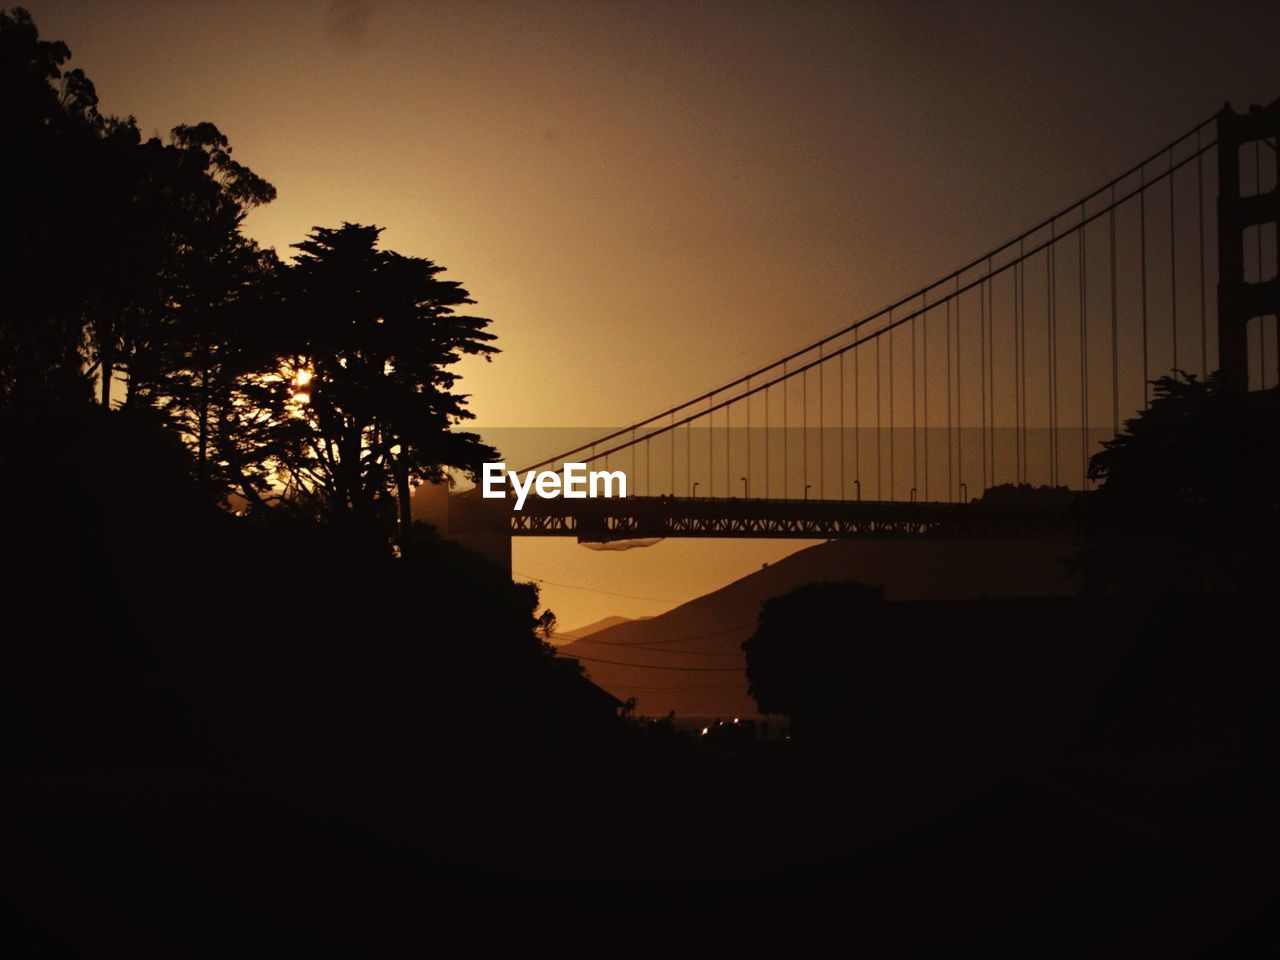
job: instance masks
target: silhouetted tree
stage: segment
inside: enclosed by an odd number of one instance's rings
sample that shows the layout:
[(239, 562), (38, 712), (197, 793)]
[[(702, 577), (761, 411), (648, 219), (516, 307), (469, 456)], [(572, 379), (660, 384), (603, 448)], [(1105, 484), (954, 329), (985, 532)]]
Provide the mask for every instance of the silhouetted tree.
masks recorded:
[(0, 201), (0, 404), (9, 410), (40, 411), (54, 398), (88, 399), (90, 382), (82, 363), (84, 316), (101, 279), (100, 263), (92, 246), (95, 209), (90, 201), (98, 194), (99, 149), (105, 126), (93, 87), (81, 71), (62, 69), (71, 54), (64, 43), (42, 41), (29, 15), (21, 9), (0, 13), (0, 141), (4, 146), (7, 186)]
[[(848, 708), (851, 684), (854, 680), (853, 644), (879, 642), (874, 621), (886, 605), (883, 588), (848, 581), (807, 584), (763, 603), (755, 632), (742, 645), (746, 654), (749, 691), (762, 714), (782, 714), (792, 719), (793, 729), (802, 735), (833, 729), (837, 715)], [(855, 641), (854, 632), (867, 639)]]
[[(69, 394), (68, 384), (98, 378), (102, 405), (110, 406), (116, 372), (126, 373), (134, 402), (154, 401), (165, 378), (192, 365), (182, 349), (193, 342), (197, 370), (208, 373), (198, 358), (211, 354), (212, 313), (242, 286), (243, 263), (256, 254), (239, 230), (245, 211), (274, 197), (275, 188), (232, 159), (227, 139), (210, 123), (176, 127), (168, 142), (142, 138), (134, 120), (102, 116), (93, 85), (80, 70), (62, 70), (70, 54), (64, 44), (40, 41), (30, 17), (21, 9), (0, 15), (0, 130), (17, 189), (7, 191), (0, 241), (0, 395), (12, 402), (30, 388), (55, 379), (59, 393)], [(196, 445), (204, 450), (208, 421), (201, 411)], [(209, 395), (209, 376), (202, 376), (202, 394)]]
[(273, 318), (274, 299), (270, 287), (279, 265), (273, 251), (263, 251), (231, 232), (222, 248), (193, 266), (183, 275), (184, 299), (177, 302), (165, 326), (166, 336), (145, 355), (150, 362), (144, 372), (137, 360), (129, 398), (142, 398), (162, 409), (192, 449), (201, 481), (216, 500), (234, 491), (251, 503), (273, 498), (271, 459), (277, 451), (276, 441), (289, 393), (280, 373), (279, 330)]
[(208, 482), (211, 472), (248, 496), (251, 485), (236, 449), (240, 432), (231, 427), (239, 419), (254, 423), (261, 413), (261, 402), (246, 403), (240, 378), (268, 373), (274, 364), (260, 330), (263, 314), (249, 309), (263, 298), (258, 292), (273, 273), (277, 260), (240, 234), (241, 224), (247, 211), (275, 198), (274, 187), (232, 158), (227, 138), (212, 123), (176, 126), (167, 145), (152, 150), (156, 161), (148, 187), (170, 212), (164, 246), (163, 302), (149, 324), (140, 326), (138, 338), (126, 343), (131, 359), (130, 397), (160, 404), (193, 447), (201, 480)]
[(486, 319), (453, 313), (455, 308), (473, 302), (460, 284), (437, 278), (442, 269), (431, 261), (378, 249), (380, 228), (346, 223), (338, 229), (316, 228), (307, 240), (294, 246), (302, 252), (282, 273), (281, 294), (292, 369), (299, 371), (297, 412), (287, 420), (280, 465), (292, 495), (319, 508), (332, 519), (364, 529), (388, 525), (398, 511), (401, 547), (406, 549), (412, 521), (409, 504), (412, 483), (445, 479), (447, 467), (474, 472), (495, 453), (473, 434), (450, 429), (470, 416), (464, 396), (451, 391), (457, 376), (448, 368), (464, 355), (489, 356), (496, 352)]
[(1090, 590), (1100, 592), (1179, 594), (1183, 593), (1270, 591), (1276, 573), (1275, 536), (1280, 530), (1280, 391), (1246, 393), (1225, 389), (1216, 373), (1205, 380), (1186, 374), (1156, 380), (1151, 406), (1126, 422), (1124, 433), (1110, 441), (1090, 460), (1090, 478), (1102, 485), (1085, 500), (1083, 516), (1093, 538), (1076, 560)]
[[(130, 394), (149, 398), (176, 363), (179, 370), (193, 364), (203, 385), (209, 380), (217, 325), (211, 315), (237, 291), (246, 260), (252, 261), (256, 248), (239, 233), (246, 211), (275, 198), (275, 188), (232, 158), (227, 139), (212, 123), (176, 126), (166, 144), (155, 137), (141, 144), (133, 120), (110, 126), (103, 148), (111, 148), (111, 182), (106, 194), (113, 207), (104, 212), (114, 229), (109, 241), (116, 267), (91, 320), (88, 343), (91, 362), (98, 365), (104, 406), (109, 403), (113, 371), (120, 368), (130, 377)], [(207, 418), (202, 407), (197, 445), (203, 453), (207, 446)]]

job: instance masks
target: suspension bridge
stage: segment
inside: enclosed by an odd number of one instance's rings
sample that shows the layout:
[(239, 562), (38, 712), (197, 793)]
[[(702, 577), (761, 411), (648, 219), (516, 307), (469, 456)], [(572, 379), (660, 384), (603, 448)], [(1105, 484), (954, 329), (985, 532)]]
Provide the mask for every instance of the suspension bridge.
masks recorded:
[(627, 473), (629, 498), (610, 500), (529, 499), (522, 511), (467, 493), (450, 497), (450, 531), (509, 565), (511, 536), (571, 536), (593, 542), (665, 537), (1037, 537), (1061, 535), (1065, 503), (1090, 486), (1088, 459), (1151, 401), (1153, 380), (1179, 371), (1203, 377), (1216, 370), (1232, 390), (1266, 389), (1280, 381), (1280, 252), (1277, 245), (1280, 109), (1280, 100), (1240, 113), (1226, 107), (1098, 189), (925, 287), (784, 357), (666, 410), (525, 467), (556, 471), (569, 461)]

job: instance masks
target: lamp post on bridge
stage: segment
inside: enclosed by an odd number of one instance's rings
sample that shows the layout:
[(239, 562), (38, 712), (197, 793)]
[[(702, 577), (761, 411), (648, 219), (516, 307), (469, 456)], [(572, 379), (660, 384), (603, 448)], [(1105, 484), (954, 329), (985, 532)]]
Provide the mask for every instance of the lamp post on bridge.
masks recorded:
[(748, 480), (746, 476), (741, 476), (740, 479), (742, 481), (744, 488), (744, 499), (749, 499), (749, 487)]
[(697, 495), (697, 489), (699, 485), (699, 482), (694, 482), (692, 486), (692, 498), (696, 499)]

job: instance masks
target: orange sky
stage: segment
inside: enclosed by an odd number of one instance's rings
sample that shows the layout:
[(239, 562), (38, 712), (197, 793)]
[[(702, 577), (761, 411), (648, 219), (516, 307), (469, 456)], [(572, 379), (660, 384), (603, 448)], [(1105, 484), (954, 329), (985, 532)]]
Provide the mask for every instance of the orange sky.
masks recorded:
[[(618, 426), (712, 387), (884, 304), (1098, 185), (1231, 99), (1238, 108), (1280, 95), (1280, 23), (1271, 4), (1140, 4), (1110, 14), (1113, 4), (570, 3), (70, 3), (33, 0), (27, 4), (46, 39), (64, 39), (97, 86), (106, 111), (137, 116), (144, 131), (164, 132), (179, 122), (213, 121), (230, 136), (237, 157), (278, 186), (279, 200), (250, 216), (248, 233), (283, 252), (313, 225), (352, 221), (385, 224), (385, 245), (444, 264), (492, 319), (503, 353), (490, 365), (468, 365), (464, 382), (482, 427)], [(568, 628), (608, 614), (653, 614), (795, 549), (797, 543), (667, 543), (623, 554), (595, 554), (566, 541), (516, 541), (515, 570), (578, 588), (547, 586), (543, 596)]]

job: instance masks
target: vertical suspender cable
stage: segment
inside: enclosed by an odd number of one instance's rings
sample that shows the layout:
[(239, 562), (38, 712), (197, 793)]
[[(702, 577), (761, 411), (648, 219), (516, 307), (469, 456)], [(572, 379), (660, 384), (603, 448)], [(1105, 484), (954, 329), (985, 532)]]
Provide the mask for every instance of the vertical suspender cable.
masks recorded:
[(789, 494), (789, 429), (788, 396), (790, 379), (787, 375), (787, 361), (783, 362), (783, 378), (782, 382), (783, 392), (783, 400), (784, 462), (782, 499), (787, 499)]
[(764, 397), (764, 435), (765, 457), (764, 483), (765, 499), (769, 499), (771, 469), (770, 454), (770, 425), (769, 392), (770, 388), (766, 386)]
[(995, 300), (995, 287), (992, 275), (992, 260), (990, 254), (987, 259), (987, 302), (986, 307), (987, 319), (988, 367), (987, 377), (990, 393), (990, 433), (991, 483), (994, 487), (996, 481), (996, 407), (995, 366), (995, 337), (994, 322)]
[(1082, 222), (1079, 232), (1079, 273), (1080, 295), (1079, 317), (1080, 323), (1080, 371), (1081, 417), (1082, 490), (1088, 489), (1088, 362), (1087, 311), (1087, 247), (1086, 226), (1084, 222), (1085, 210), (1082, 204), (1081, 211)]
[(956, 325), (956, 412), (957, 434), (957, 477), (959, 488), (964, 488), (963, 472), (964, 468), (963, 451), (962, 382), (961, 347), (961, 304), (959, 292), (959, 279), (957, 276), (956, 309), (955, 313)]
[(952, 456), (953, 434), (952, 410), (951, 367), (951, 345), (952, 339), (951, 324), (952, 302), (949, 296), (946, 301), (946, 403), (947, 429), (947, 498), (950, 502), (953, 498), (953, 471)]
[(855, 484), (858, 490), (860, 500), (860, 417), (859, 356), (855, 348), (853, 355), (853, 383), (854, 405), (854, 435), (855, 457)]
[(1113, 185), (1109, 215), (1110, 246), (1109, 244), (1110, 266), (1109, 274), (1110, 288), (1111, 356), (1113, 421), (1112, 428), (1113, 435), (1119, 435), (1119, 379), (1118, 356), (1118, 306), (1116, 213), (1115, 204), (1115, 190)]
[(883, 500), (882, 481), (883, 474), (882, 457), (881, 426), (882, 422), (880, 373), (881, 361), (880, 338), (878, 332), (875, 336), (875, 372), (876, 424), (875, 435), (876, 439), (877, 499)]
[(922, 333), (922, 370), (924, 421), (924, 500), (929, 501), (929, 439), (928, 376), (927, 355), (928, 333), (927, 327), (928, 319), (927, 309), (923, 312)]
[(1061, 474), (1061, 440), (1060, 421), (1061, 413), (1059, 401), (1060, 391), (1060, 382), (1057, 361), (1058, 340), (1057, 335), (1057, 323), (1058, 319), (1056, 245), (1056, 240), (1050, 251), (1052, 266), (1052, 333), (1051, 337), (1052, 395), (1052, 410), (1053, 484), (1058, 485)]
[(1175, 372), (1179, 369), (1178, 360), (1177, 297), (1176, 223), (1175, 206), (1175, 174), (1172, 147), (1169, 152), (1169, 172), (1168, 176), (1169, 198), (1170, 255), (1171, 323), (1172, 347), (1172, 368)]
[(1047, 410), (1049, 483), (1056, 486), (1056, 461), (1054, 421), (1055, 406), (1054, 401), (1054, 303), (1055, 283), (1054, 268), (1055, 262), (1053, 237), (1046, 252), (1046, 319), (1047, 341)]
[(912, 396), (911, 400), (912, 422), (912, 486), (913, 496), (918, 484), (917, 457), (917, 448), (918, 444), (917, 431), (917, 388), (916, 365), (916, 319), (913, 315), (911, 322), (910, 330), (911, 334), (911, 384)]
[(1029, 461), (1027, 447), (1029, 416), (1027, 402), (1027, 345), (1026, 320), (1025, 242), (1019, 241), (1019, 260), (1017, 268), (1019, 305), (1018, 306), (1018, 324), (1020, 328), (1020, 363), (1021, 369), (1019, 389), (1022, 412), (1022, 465), (1024, 481), (1030, 483)]
[(713, 417), (714, 399), (714, 394), (708, 397), (709, 408), (707, 418), (708, 416), (708, 489), (707, 494), (710, 498), (714, 496), (714, 481), (715, 477), (714, 464), (714, 421)]
[(980, 422), (982, 490), (987, 490), (987, 375), (986, 354), (987, 350), (986, 339), (986, 288), (985, 281), (979, 281), (979, 329), (980, 353), (979, 357), (980, 379)]
[(825, 363), (823, 357), (824, 347), (819, 345), (819, 419), (818, 424), (819, 446), (819, 499), (825, 499), (825, 379), (824, 375)]
[(807, 366), (802, 373), (802, 485), (802, 496), (807, 500), (808, 478), (808, 416), (807, 383), (808, 371)]
[(839, 388), (840, 420), (840, 500), (846, 500), (845, 473), (846, 466), (845, 447), (845, 397), (844, 384), (845, 362), (845, 351), (842, 350), (839, 356), (840, 366), (840, 384)]
[(889, 500), (896, 499), (895, 467), (896, 463), (894, 405), (895, 407), (894, 378), (894, 359), (893, 355), (894, 335), (892, 320), (892, 311), (889, 313), (889, 326), (887, 330), (888, 343), (889, 401), (889, 421), (888, 426), (889, 448)]
[(1140, 249), (1141, 271), (1141, 314), (1143, 359), (1142, 357), (1144, 411), (1149, 405), (1148, 337), (1147, 281), (1145, 191), (1145, 165), (1142, 171), (1142, 188), (1139, 194), (1140, 206)]
[(1197, 149), (1196, 165), (1197, 187), (1198, 234), (1200, 278), (1199, 286), (1200, 308), (1201, 376), (1207, 378), (1207, 326), (1205, 276), (1204, 207), (1203, 194), (1203, 155), (1201, 147), (1201, 131), (1198, 127), (1196, 131)]
[(1020, 259), (1013, 267), (1013, 300), (1012, 307), (1014, 342), (1014, 388), (1015, 424), (1014, 436), (1015, 458), (1015, 477), (1017, 483), (1027, 482), (1023, 459), (1022, 432), (1025, 413), (1021, 388), (1022, 380), (1021, 305), (1022, 263)]

